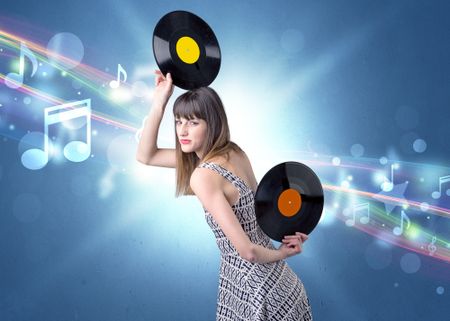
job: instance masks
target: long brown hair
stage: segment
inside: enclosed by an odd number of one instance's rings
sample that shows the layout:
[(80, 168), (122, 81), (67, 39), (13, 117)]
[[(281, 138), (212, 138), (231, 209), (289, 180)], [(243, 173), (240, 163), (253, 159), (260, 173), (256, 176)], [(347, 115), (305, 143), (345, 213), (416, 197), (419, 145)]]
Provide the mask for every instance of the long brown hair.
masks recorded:
[(204, 162), (216, 156), (225, 155), (226, 159), (229, 160), (229, 153), (232, 149), (238, 152), (242, 152), (241, 148), (236, 144), (230, 140), (230, 135), (227, 117), (225, 111), (222, 101), (216, 92), (211, 87), (203, 87), (188, 91), (177, 98), (173, 107), (173, 113), (175, 118), (179, 118), (192, 119), (194, 116), (205, 121), (207, 125), (206, 138), (204, 144), (204, 154), (201, 160), (195, 152), (188, 153), (184, 153), (181, 149), (175, 128), (176, 154), (176, 197), (183, 195), (194, 195), (190, 185), (190, 177), (195, 168), (202, 162)]

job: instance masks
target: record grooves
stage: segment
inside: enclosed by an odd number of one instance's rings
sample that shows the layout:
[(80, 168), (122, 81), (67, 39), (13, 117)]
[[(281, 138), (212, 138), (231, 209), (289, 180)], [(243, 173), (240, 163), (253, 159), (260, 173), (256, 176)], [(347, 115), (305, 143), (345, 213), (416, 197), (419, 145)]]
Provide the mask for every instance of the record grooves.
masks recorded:
[(255, 196), (255, 207), (257, 222), (265, 233), (271, 238), (280, 242), (287, 235), (292, 235), (296, 232), (300, 232), (308, 234), (313, 230), (318, 223), (322, 213), (324, 200), (323, 191), (320, 181), (316, 174), (306, 165), (296, 162), (286, 162), (277, 165), (266, 173), (258, 186)]
[(163, 74), (171, 73), (174, 85), (184, 89), (193, 89), (211, 84), (216, 77), (220, 69), (221, 55), (220, 48), (216, 36), (208, 24), (199, 17), (187, 11), (173, 11), (162, 17), (155, 27), (153, 35), (153, 52), (159, 68)]

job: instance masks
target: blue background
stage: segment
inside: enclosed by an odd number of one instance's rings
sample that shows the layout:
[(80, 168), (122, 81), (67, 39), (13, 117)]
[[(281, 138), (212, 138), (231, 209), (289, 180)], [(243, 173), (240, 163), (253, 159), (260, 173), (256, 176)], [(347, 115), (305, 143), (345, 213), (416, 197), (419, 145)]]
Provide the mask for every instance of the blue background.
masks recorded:
[[(67, 31), (78, 36), (84, 45), (84, 63), (115, 76), (117, 63), (121, 63), (133, 80), (133, 70), (143, 65), (155, 68), (151, 45), (153, 28), (163, 15), (173, 10), (188, 10), (202, 17), (213, 29), (220, 43), (223, 58), (220, 73), (211, 86), (219, 92), (227, 109), (233, 139), (249, 153), (259, 181), (268, 169), (282, 159), (292, 158), (285, 150), (351, 158), (351, 147), (357, 143), (364, 146), (364, 157), (377, 160), (382, 156), (430, 167), (430, 190), (421, 198), (430, 201), (429, 193), (437, 188), (437, 176), (449, 174), (450, 137), (450, 3), (445, 1), (185, 1), (1, 1), (0, 27), (46, 46), (52, 35)], [(175, 198), (174, 170), (162, 168), (145, 169), (134, 161), (135, 143), (132, 133), (93, 121), (98, 137), (93, 137), (92, 158), (82, 163), (52, 162), (39, 171), (28, 170), (20, 163), (19, 140), (28, 131), (42, 131), (41, 119), (31, 118), (52, 104), (34, 99), (26, 107), (21, 101), (26, 95), (0, 84), (0, 198), (0, 320), (214, 320), (220, 257), (212, 234), (204, 219), (201, 206), (194, 197)], [(316, 227), (302, 253), (286, 260), (306, 285), (315, 320), (450, 320), (450, 275), (448, 261), (420, 255), (420, 271), (406, 274), (400, 263), (408, 249), (389, 246), (388, 263), (380, 269), (367, 258), (371, 249), (381, 243), (375, 237), (336, 221)], [(87, 88), (73, 89), (70, 82), (59, 84), (56, 78), (34, 83), (36, 87), (67, 100), (92, 98), (92, 109), (138, 128), (151, 105), (145, 102), (113, 104)], [(170, 110), (172, 100), (160, 129), (160, 147), (174, 147)], [(438, 228), (441, 236), (449, 238), (448, 217), (432, 220), (428, 228)], [(411, 145), (417, 137), (425, 140), (428, 148), (422, 153), (415, 152)], [(12, 57), (2, 56), (0, 73), (8, 74)], [(142, 77), (151, 89), (153, 78), (150, 72)], [(442, 197), (439, 206), (449, 208), (448, 197)], [(359, 189), (370, 184), (361, 179)], [(444, 287), (444, 293), (437, 293), (437, 287)], [(173, 98), (184, 91), (176, 89)], [(119, 148), (122, 155), (113, 154)]]

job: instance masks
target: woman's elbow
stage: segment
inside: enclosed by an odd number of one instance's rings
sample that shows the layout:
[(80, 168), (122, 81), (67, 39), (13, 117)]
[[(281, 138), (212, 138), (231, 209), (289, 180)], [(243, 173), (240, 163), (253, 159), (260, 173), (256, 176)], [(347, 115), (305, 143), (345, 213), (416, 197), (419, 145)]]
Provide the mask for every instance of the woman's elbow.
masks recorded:
[(150, 159), (149, 161), (148, 157), (143, 157), (141, 154), (137, 153), (135, 159), (136, 157), (136, 161), (145, 165), (149, 165), (150, 163)]
[(246, 249), (242, 251), (242, 253), (241, 257), (246, 260), (250, 262), (255, 263), (256, 261), (256, 250), (254, 245), (252, 244)]

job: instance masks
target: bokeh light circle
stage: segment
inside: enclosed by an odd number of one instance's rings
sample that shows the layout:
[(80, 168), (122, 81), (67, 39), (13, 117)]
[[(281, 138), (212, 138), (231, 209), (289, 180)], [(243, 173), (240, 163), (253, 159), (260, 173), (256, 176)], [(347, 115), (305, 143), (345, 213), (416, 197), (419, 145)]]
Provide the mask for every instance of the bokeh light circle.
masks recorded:
[(421, 211), (425, 212), (428, 211), (428, 210), (430, 206), (427, 202), (422, 202), (420, 205), (420, 207)]
[(31, 102), (31, 98), (28, 96), (24, 97), (23, 100), (24, 104), (29, 105)]
[(333, 157), (332, 162), (333, 165), (335, 166), (339, 166), (341, 163), (341, 161), (339, 157)]
[(361, 157), (364, 153), (364, 149), (363, 145), (359, 144), (353, 144), (350, 151), (352, 156), (355, 157)]
[(440, 295), (444, 294), (444, 287), (440, 286), (436, 288), (436, 292), (439, 296)]
[(401, 257), (400, 262), (401, 269), (406, 273), (410, 274), (415, 273), (420, 269), (421, 265), (421, 261), (418, 255), (417, 255), (413, 253), (407, 253)]
[(427, 146), (426, 142), (422, 139), (416, 139), (413, 144), (413, 148), (415, 152), (419, 153), (423, 153), (426, 150)]
[(64, 70), (69, 70), (79, 65), (84, 57), (84, 47), (80, 39), (76, 35), (66, 32), (55, 34), (47, 44), (47, 56), (49, 60), (50, 64), (55, 64)]

